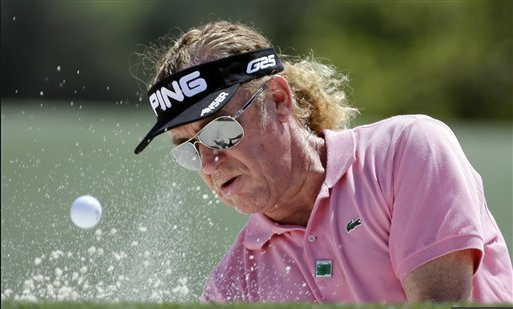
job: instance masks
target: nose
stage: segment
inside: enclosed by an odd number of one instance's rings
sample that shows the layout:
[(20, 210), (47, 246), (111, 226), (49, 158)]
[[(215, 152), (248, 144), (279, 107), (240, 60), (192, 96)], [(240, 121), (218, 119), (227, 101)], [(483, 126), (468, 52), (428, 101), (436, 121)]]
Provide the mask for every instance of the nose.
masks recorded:
[(199, 144), (198, 146), (198, 150), (201, 158), (202, 164), (201, 172), (210, 175), (215, 171), (223, 158), (223, 152), (218, 150), (211, 149), (203, 145)]

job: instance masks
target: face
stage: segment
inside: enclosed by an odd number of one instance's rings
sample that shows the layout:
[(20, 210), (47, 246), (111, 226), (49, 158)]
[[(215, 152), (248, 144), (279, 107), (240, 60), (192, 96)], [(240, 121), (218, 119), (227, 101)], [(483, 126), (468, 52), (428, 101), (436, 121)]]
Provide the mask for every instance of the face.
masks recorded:
[[(251, 106), (237, 118), (244, 130), (244, 136), (239, 144), (229, 149), (223, 150), (212, 150), (199, 143), (197, 145), (202, 159), (202, 168), (199, 173), (202, 178), (224, 203), (243, 213), (268, 213), (273, 212), (281, 197), (285, 196), (291, 173), (290, 136), (287, 126), (283, 122), (282, 118), (278, 117), (275, 104), (268, 88), (261, 95), (267, 107), (267, 122), (265, 128), (262, 128), (256, 104)], [(174, 140), (187, 139), (195, 135), (211, 118), (186, 125), (170, 130)], [(219, 114), (223, 115), (233, 115), (253, 95), (241, 89)]]

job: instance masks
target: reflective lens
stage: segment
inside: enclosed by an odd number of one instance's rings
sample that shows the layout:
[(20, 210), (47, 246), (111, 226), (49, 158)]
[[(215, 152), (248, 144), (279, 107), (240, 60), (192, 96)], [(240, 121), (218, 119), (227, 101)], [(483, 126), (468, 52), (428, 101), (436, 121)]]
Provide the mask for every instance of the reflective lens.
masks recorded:
[(171, 151), (173, 157), (176, 162), (187, 169), (197, 171), (201, 169), (201, 162), (199, 154), (194, 144), (190, 142), (185, 142), (173, 148)]
[(233, 147), (239, 143), (243, 136), (243, 129), (239, 123), (233, 118), (228, 116), (222, 116), (208, 123), (201, 131), (198, 136), (198, 138), (202, 144), (212, 149), (227, 149)]
[[(255, 101), (259, 94), (263, 92), (265, 88), (265, 82), (257, 91), (244, 105), (240, 110), (235, 113), (233, 117), (229, 116), (221, 116), (211, 121), (207, 124), (194, 136), (187, 141), (175, 147), (171, 151), (172, 155), (175, 161), (182, 166), (190, 170), (199, 171), (202, 165), (200, 155), (195, 145), (198, 142), (211, 149), (225, 150), (235, 146), (240, 142), (244, 135), (244, 131), (241, 125), (236, 119)], [(197, 138), (196, 142), (191, 141)]]
[[(229, 116), (222, 116), (213, 120), (203, 127), (202, 129), (197, 135), (199, 142), (211, 149), (218, 149), (222, 150), (230, 148), (238, 144), (244, 135), (242, 126), (233, 118)], [(198, 151), (195, 145), (190, 140), (175, 147), (171, 150), (172, 155), (175, 161), (182, 166), (190, 170), (199, 171), (201, 168), (201, 159)]]

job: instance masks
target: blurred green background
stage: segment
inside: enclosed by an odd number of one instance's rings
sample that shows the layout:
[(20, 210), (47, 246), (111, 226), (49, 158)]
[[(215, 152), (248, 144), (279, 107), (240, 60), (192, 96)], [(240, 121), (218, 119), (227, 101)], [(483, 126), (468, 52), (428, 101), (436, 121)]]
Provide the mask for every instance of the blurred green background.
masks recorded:
[[(5, 1), (1, 2), (1, 239), (1, 292), (4, 297), (165, 301), (191, 301), (198, 296), (206, 275), (228, 248), (247, 218), (218, 203), (197, 175), (177, 170), (171, 161), (167, 139), (161, 136), (139, 156), (133, 155), (133, 149), (155, 120), (145, 96), (145, 86), (134, 77), (147, 78), (136, 53), (142, 52), (164, 34), (176, 35), (196, 25), (220, 19), (236, 20), (253, 25), (264, 32), (282, 53), (294, 55), (314, 55), (326, 63), (333, 64), (350, 77), (349, 99), (362, 113), (354, 125), (398, 114), (425, 113), (447, 122), (454, 130), (471, 162), (483, 178), (489, 206), (495, 216), (512, 252), (513, 68), (513, 1), (103, 1)], [(81, 194), (95, 195), (103, 205), (105, 215), (96, 229), (80, 230), (69, 220), (69, 206)]]
[(219, 19), (239, 20), (261, 29), (282, 52), (294, 55), (303, 55), (311, 53), (334, 64), (351, 77), (351, 100), (366, 113), (381, 117), (399, 113), (421, 112), (444, 118), (498, 119), (511, 121), (512, 47), (512, 1), (205, 1), (7, 1), (2, 1), (1, 53), (2, 72), (1, 97), (23, 98), (43, 97), (69, 100), (76, 98), (115, 102), (137, 101), (141, 87), (128, 72), (130, 66), (139, 64), (131, 52), (140, 51), (166, 33), (176, 34), (193, 26)]

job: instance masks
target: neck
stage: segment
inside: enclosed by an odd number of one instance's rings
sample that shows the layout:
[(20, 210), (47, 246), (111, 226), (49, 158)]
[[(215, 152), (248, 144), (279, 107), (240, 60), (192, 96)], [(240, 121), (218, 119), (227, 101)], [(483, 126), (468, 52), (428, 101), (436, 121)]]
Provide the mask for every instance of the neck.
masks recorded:
[(316, 198), (325, 179), (325, 172), (327, 152), (324, 139), (315, 135), (301, 127), (292, 131), (291, 151), (293, 155), (292, 160), (289, 186), (285, 194), (278, 202), (275, 207), (275, 211), (266, 213), (266, 215), (276, 222), (285, 225), (293, 225), (306, 226), (314, 206)]

